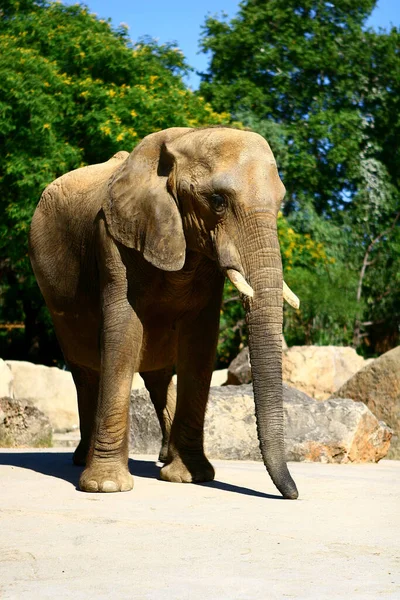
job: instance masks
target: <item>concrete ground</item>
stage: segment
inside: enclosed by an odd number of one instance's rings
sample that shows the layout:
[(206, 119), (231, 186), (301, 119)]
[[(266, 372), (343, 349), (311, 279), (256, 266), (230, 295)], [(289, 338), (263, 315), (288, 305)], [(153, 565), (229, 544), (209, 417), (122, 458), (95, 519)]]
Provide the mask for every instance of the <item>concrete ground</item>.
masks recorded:
[(173, 484), (157, 480), (158, 470), (151, 458), (140, 456), (131, 461), (130, 468), (136, 479), (133, 492), (114, 494), (90, 494), (76, 491), (80, 469), (71, 465), (71, 451), (67, 449), (40, 450), (0, 450), (0, 596), (1, 600), (18, 599), (92, 599), (189, 600), (360, 599), (400, 598), (400, 461), (383, 461), (377, 465), (331, 465), (298, 463), (289, 465), (300, 492), (299, 501), (280, 500), (261, 463), (213, 461), (217, 471), (216, 482), (204, 485)]

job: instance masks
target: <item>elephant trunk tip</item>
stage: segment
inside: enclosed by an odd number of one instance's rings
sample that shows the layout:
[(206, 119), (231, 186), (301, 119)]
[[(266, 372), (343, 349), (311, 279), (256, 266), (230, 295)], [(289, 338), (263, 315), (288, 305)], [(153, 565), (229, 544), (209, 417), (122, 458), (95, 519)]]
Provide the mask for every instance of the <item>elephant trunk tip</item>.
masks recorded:
[(277, 476), (275, 473), (269, 473), (276, 487), (282, 495), (284, 499), (289, 499), (294, 500), (298, 498), (299, 494), (296, 485), (289, 472), (285, 464), (285, 468), (283, 473)]
[(298, 491), (295, 485), (294, 484), (294, 488), (288, 488), (283, 492), (281, 492), (284, 498), (293, 500), (298, 499), (299, 493), (298, 495)]

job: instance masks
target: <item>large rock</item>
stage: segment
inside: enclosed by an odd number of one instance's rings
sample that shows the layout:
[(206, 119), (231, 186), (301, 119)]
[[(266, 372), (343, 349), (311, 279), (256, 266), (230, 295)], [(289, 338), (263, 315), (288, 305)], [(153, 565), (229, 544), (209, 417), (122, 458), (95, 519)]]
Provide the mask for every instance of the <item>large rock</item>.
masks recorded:
[(288, 386), (286, 389), (284, 407), (286, 435), (286, 460), (301, 461), (312, 461), (328, 463), (377, 462), (388, 453), (392, 432), (383, 422), (378, 420), (366, 406), (344, 398), (316, 401), (297, 391), (288, 393)]
[(248, 347), (244, 347), (237, 356), (230, 364), (228, 370), (227, 382), (225, 383), (228, 385), (239, 385), (251, 383), (252, 379), (251, 366), (250, 362), (249, 349)]
[(0, 400), (0, 447), (48, 447), (52, 445), (52, 429), (48, 418), (28, 400), (18, 400), (3, 396)]
[[(319, 400), (327, 399), (333, 392), (367, 363), (355, 350), (349, 347), (317, 346), (295, 346), (284, 351), (282, 365), (284, 382), (298, 389)], [(246, 346), (229, 365), (227, 385), (237, 385), (251, 383), (252, 379), (249, 351)]]
[(0, 358), (0, 397), (12, 397), (13, 393), (13, 376), (11, 371), (5, 361)]
[(132, 389), (131, 393), (130, 408), (130, 449), (136, 453), (141, 454), (158, 454), (160, 450), (162, 437), (160, 428), (156, 413), (150, 398), (149, 392), (144, 387), (140, 389)]
[(383, 420), (393, 429), (394, 435), (392, 441), (391, 451), (388, 457), (395, 458), (400, 458), (400, 345), (379, 357), (356, 374), (334, 393), (335, 397), (347, 397), (359, 402), (364, 402), (377, 418)]
[(329, 397), (352, 376), (367, 364), (363, 357), (359, 356), (353, 348), (347, 347), (323, 346), (292, 346), (283, 355), (283, 378), (284, 382), (318, 400), (323, 400)]
[(71, 373), (54, 367), (48, 367), (21, 361), (5, 361), (11, 370), (13, 377), (13, 397), (17, 399), (27, 398), (49, 418), (51, 425), (55, 431), (67, 431), (76, 429), (79, 425), (76, 390)]
[[(322, 402), (317, 402), (303, 393), (284, 384), (283, 389), (286, 449), (286, 459), (296, 461), (339, 462), (376, 462), (385, 456), (389, 448), (391, 434), (389, 429), (377, 420), (366, 407), (347, 399), (329, 400)], [(256, 460), (260, 458), (255, 423), (253, 393), (250, 385), (211, 389), (209, 407), (206, 423), (206, 448), (210, 456), (217, 458), (247, 459)]]
[[(367, 407), (347, 399), (337, 399), (318, 402), (299, 391), (284, 385), (284, 410), (286, 437), (286, 460), (329, 462), (376, 462), (385, 456), (389, 448), (391, 432), (384, 424), (379, 422)], [(217, 458), (247, 460), (261, 460), (257, 438), (252, 385), (234, 386), (214, 387), (210, 391), (205, 427), (205, 449), (210, 458)], [(156, 453), (160, 450), (161, 434), (157, 419), (146, 390), (132, 391), (131, 400), (131, 408), (133, 419), (131, 430), (131, 446), (137, 453)]]

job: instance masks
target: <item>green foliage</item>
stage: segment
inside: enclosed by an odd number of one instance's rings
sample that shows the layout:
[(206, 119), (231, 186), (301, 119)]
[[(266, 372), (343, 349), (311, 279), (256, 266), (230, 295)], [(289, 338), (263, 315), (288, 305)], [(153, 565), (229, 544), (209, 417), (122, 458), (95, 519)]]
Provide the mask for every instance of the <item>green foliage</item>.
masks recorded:
[[(159, 45), (147, 38), (132, 46), (124, 26), (114, 30), (109, 22), (96, 18), (82, 5), (65, 6), (59, 3), (8, 0), (2, 3), (0, 25), (0, 143), (2, 150), (0, 158), (0, 272), (1, 278), (0, 323), (25, 322), (26, 343), (31, 351), (35, 344), (32, 329), (36, 331), (43, 323), (42, 306), (27, 258), (27, 235), (32, 214), (44, 187), (54, 179), (67, 171), (83, 165), (107, 160), (117, 151), (123, 149), (131, 151), (141, 138), (157, 130), (173, 126), (193, 126), (227, 122), (229, 115), (216, 114), (207, 103), (185, 87), (181, 78), (187, 69), (182, 52), (172, 45)], [(14, 350), (8, 346), (22, 336), (14, 331), (1, 329), (0, 354), (12, 355)], [(55, 341), (50, 332), (53, 341), (49, 355), (55, 352)], [(30, 312), (35, 328), (27, 323)], [(48, 362), (50, 357), (40, 357)]]
[(346, 270), (342, 265), (336, 266), (329, 265), (326, 269), (311, 270), (301, 267), (294, 268), (286, 278), (288, 284), (297, 294), (301, 299), (301, 305), (298, 311), (285, 306), (284, 331), (285, 338), (288, 346), (295, 345), (313, 344), (322, 345), (351, 345), (353, 340), (353, 333), (354, 321), (359, 315), (359, 308), (355, 300), (355, 294), (357, 283), (357, 279), (354, 274)]
[(202, 40), (203, 51), (211, 53), (210, 69), (203, 77), (201, 92), (218, 110), (230, 110), (235, 116), (237, 111), (250, 111), (261, 121), (270, 120), (284, 128), (288, 146), (288, 163), (283, 172), (288, 195), (289, 206), (297, 206), (312, 196), (320, 211), (343, 204), (339, 193), (348, 185), (348, 178), (354, 167), (354, 160), (362, 130), (360, 110), (361, 98), (358, 88), (364, 80), (362, 70), (368, 59), (361, 49), (367, 40), (361, 26), (375, 5), (375, 0), (364, 0), (356, 3), (343, 0), (332, 3), (309, 0), (302, 2), (295, 0), (253, 0), (242, 3), (237, 17), (229, 23), (211, 17), (207, 19)]

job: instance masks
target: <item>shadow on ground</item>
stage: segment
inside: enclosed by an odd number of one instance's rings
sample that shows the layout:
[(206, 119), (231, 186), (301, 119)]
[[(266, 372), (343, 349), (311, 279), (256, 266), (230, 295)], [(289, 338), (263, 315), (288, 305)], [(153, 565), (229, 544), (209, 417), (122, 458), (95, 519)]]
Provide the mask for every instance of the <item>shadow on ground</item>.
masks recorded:
[[(83, 469), (72, 464), (72, 453), (60, 452), (10, 452), (4, 451), (0, 453), (0, 466), (9, 466), (27, 469), (40, 473), (47, 476), (55, 477), (66, 481), (72, 484), (78, 490), (79, 477)], [(223, 491), (245, 495), (277, 500), (283, 500), (281, 496), (269, 494), (262, 492), (220, 481), (216, 480), (211, 482), (196, 484), (202, 487), (206, 487)], [(129, 459), (129, 468), (132, 475), (139, 477), (157, 479), (159, 478), (159, 468), (153, 460)]]

